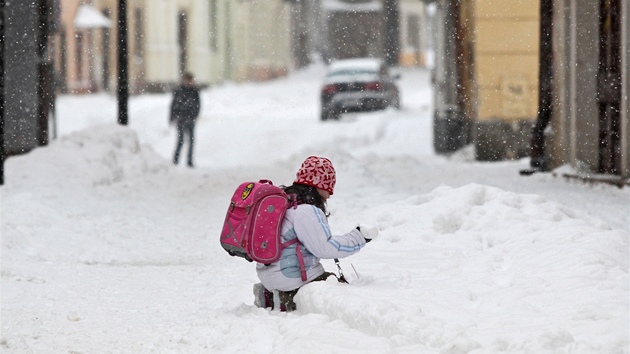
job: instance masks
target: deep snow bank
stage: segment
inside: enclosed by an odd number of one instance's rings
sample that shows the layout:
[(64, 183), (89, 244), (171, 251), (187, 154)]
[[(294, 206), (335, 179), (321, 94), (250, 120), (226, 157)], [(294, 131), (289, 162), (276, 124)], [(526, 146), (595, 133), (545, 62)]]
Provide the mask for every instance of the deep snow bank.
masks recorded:
[(147, 174), (166, 173), (167, 165), (163, 158), (154, 153), (150, 146), (140, 144), (136, 132), (127, 128), (112, 124), (92, 127), (82, 131), (76, 132), (52, 141), (48, 147), (36, 149), (25, 155), (9, 158), (6, 163), (7, 183), (8, 188), (18, 188), (23, 184), (33, 184), (40, 187), (53, 188), (61, 188), (65, 186), (84, 187), (107, 185), (127, 179)]
[[(3, 247), (10, 248), (12, 252), (3, 252), (3, 271), (9, 271), (14, 264), (14, 256), (64, 262), (94, 262), (127, 258), (120, 253), (125, 247), (134, 248), (126, 241), (121, 244), (107, 240), (107, 235), (116, 232), (125, 232), (111, 227), (126, 217), (130, 219), (127, 223), (139, 222), (143, 219), (132, 213), (133, 209), (143, 198), (133, 199), (135, 194), (148, 196), (147, 190), (162, 180), (168, 180), (169, 168), (164, 159), (156, 155), (149, 146), (140, 144), (134, 131), (114, 124), (95, 127), (71, 134), (51, 142), (50, 146), (36, 149), (25, 155), (13, 157), (6, 162), (7, 182), (2, 191), (2, 202), (5, 207), (2, 211)], [(130, 198), (126, 206), (125, 199), (119, 200), (123, 194)]]
[(441, 187), (426, 195), (413, 196), (403, 201), (374, 207), (364, 212), (364, 219), (376, 220), (382, 235), (351, 261), (358, 271), (359, 279), (346, 264), (346, 272), (355, 279), (350, 287), (330, 283), (309, 285), (299, 292), (299, 305), (303, 312), (325, 314), (363, 332), (391, 338), (392, 344), (398, 346), (419, 345), (441, 350), (519, 351), (532, 352), (559, 350), (577, 352), (616, 352), (628, 347), (628, 234), (620, 230), (611, 230), (606, 224), (535, 195), (517, 194), (482, 185), (472, 184), (459, 188)]

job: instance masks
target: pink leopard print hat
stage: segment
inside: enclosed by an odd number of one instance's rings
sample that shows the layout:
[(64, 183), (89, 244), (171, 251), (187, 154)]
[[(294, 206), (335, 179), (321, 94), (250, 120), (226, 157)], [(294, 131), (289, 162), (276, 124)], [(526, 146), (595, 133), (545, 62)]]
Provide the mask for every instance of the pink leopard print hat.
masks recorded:
[(330, 160), (326, 158), (314, 156), (309, 156), (302, 164), (296, 175), (295, 183), (311, 186), (325, 190), (332, 195), (336, 181), (336, 172)]

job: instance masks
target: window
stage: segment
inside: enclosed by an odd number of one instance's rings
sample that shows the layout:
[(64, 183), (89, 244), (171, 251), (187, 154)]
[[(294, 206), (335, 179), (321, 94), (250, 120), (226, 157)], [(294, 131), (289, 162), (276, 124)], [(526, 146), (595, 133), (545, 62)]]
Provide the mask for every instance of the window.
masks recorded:
[(407, 46), (411, 48), (415, 51), (418, 51), (420, 48), (420, 35), (421, 31), (420, 24), (420, 16), (416, 14), (410, 14), (407, 19), (408, 24), (407, 25)]
[(209, 17), (210, 20), (209, 24), (209, 28), (210, 48), (215, 52), (218, 48), (218, 35), (217, 31), (218, 27), (218, 17), (217, 0), (210, 0), (209, 9), (210, 12)]
[(187, 15), (185, 12), (181, 12), (178, 17), (178, 34), (179, 58), (179, 65), (180, 75), (187, 71), (187, 36), (188, 38), (187, 29)]
[[(103, 28), (102, 31), (102, 50), (101, 50), (103, 66), (103, 74), (102, 81), (103, 79), (102, 85), (104, 90), (109, 90), (110, 86), (109, 80), (110, 50), (110, 28)], [(110, 10), (105, 8), (102, 12), (105, 17), (109, 18)]]
[(75, 37), (76, 51), (76, 66), (77, 64), (76, 70), (77, 80), (81, 81), (83, 78), (83, 61), (84, 57), (83, 52), (84, 45), (83, 40), (83, 35), (81, 32), (77, 32)]
[(142, 9), (137, 7), (134, 12), (134, 20), (135, 24), (134, 29), (135, 48), (134, 53), (135, 56), (141, 58), (143, 57), (144, 47), (144, 27)]

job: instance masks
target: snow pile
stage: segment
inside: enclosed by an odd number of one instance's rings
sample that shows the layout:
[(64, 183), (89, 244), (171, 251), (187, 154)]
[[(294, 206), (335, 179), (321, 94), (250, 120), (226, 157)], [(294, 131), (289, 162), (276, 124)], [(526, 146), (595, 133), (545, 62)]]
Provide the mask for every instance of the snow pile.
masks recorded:
[(14, 166), (9, 172), (13, 170), (20, 172), (28, 172), (19, 177), (10, 175), (6, 177), (26, 184), (33, 183), (39, 186), (49, 188), (60, 188), (64, 185), (71, 185), (78, 189), (79, 185), (84, 188), (94, 185), (107, 185), (144, 174), (166, 173), (168, 166), (163, 158), (154, 153), (148, 145), (141, 145), (135, 132), (116, 125), (100, 125), (62, 137), (57, 141), (53, 141), (50, 147), (37, 149), (25, 156), (18, 156), (9, 160), (9, 164)]
[(582, 352), (613, 352), (627, 345), (627, 314), (618, 311), (627, 306), (627, 298), (618, 295), (628, 293), (628, 234), (538, 196), (517, 194), (481, 185), (471, 184), (460, 188), (441, 187), (426, 195), (412, 196), (402, 202), (388, 203), (365, 211), (362, 219), (375, 220), (382, 231), (379, 239), (368, 245), (366, 250), (351, 260), (359, 275), (347, 289), (333, 284), (312, 284), (299, 293), (299, 306), (306, 312), (322, 313), (372, 335), (388, 337), (398, 346), (416, 345), (445, 351), (455, 349), (464, 353), (476, 348), (493, 351), (513, 351), (532, 352), (561, 349)]
[[(13, 257), (29, 256), (51, 261), (71, 260), (75, 256), (85, 262), (96, 262), (110, 253), (120, 254), (121, 249), (116, 246), (108, 253), (107, 241), (102, 239), (110, 230), (109, 224), (115, 219), (119, 220), (125, 215), (114, 216), (115, 210), (109, 210), (106, 196), (111, 192), (110, 187), (128, 189), (138, 180), (147, 185), (152, 175), (161, 180), (167, 175), (170, 166), (149, 147), (140, 144), (134, 131), (113, 125), (95, 127), (63, 137), (46, 148), (37, 149), (27, 155), (11, 158), (7, 163), (8, 187), (20, 193), (3, 193), (3, 204), (10, 207), (3, 208), (3, 247), (9, 247), (13, 252), (3, 253), (3, 273), (13, 266)], [(68, 247), (73, 244), (83, 244), (89, 249)], [(95, 259), (85, 254), (95, 254)]]

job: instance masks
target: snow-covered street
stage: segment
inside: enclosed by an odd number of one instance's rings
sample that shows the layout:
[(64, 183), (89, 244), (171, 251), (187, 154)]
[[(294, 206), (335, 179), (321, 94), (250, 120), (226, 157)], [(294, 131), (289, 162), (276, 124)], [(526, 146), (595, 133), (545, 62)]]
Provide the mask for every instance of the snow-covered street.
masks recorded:
[[(401, 69), (402, 110), (343, 115), (340, 121), (319, 122), (319, 84), (325, 69), (319, 64), (271, 82), (221, 85), (202, 91), (202, 116), (196, 130), (196, 169), (170, 163), (176, 133), (168, 124), (169, 93), (131, 98), (128, 128), (116, 124), (116, 97), (105, 94), (60, 97), (58, 101), (58, 138), (47, 147), (5, 161), (5, 184), (1, 189), (1, 348), (4, 353), (582, 353), (630, 353), (629, 259), (630, 253), (630, 191), (607, 185), (590, 185), (547, 174), (519, 177), (518, 170), (528, 166), (528, 160), (478, 163), (467, 149), (450, 157), (436, 156), (432, 148), (432, 113), (430, 72), (419, 69)], [(350, 286), (331, 281), (306, 285), (296, 296), (298, 310), (289, 314), (254, 307), (251, 287), (257, 280), (254, 265), (228, 255), (219, 245), (219, 236), (230, 197), (240, 181), (270, 179), (277, 184), (291, 184), (301, 162), (310, 154), (331, 158), (337, 172), (337, 187), (328, 204), (333, 232), (343, 233), (362, 222), (378, 226), (381, 234), (358, 254), (340, 261)], [(332, 261), (323, 261), (328, 271), (337, 271)]]

